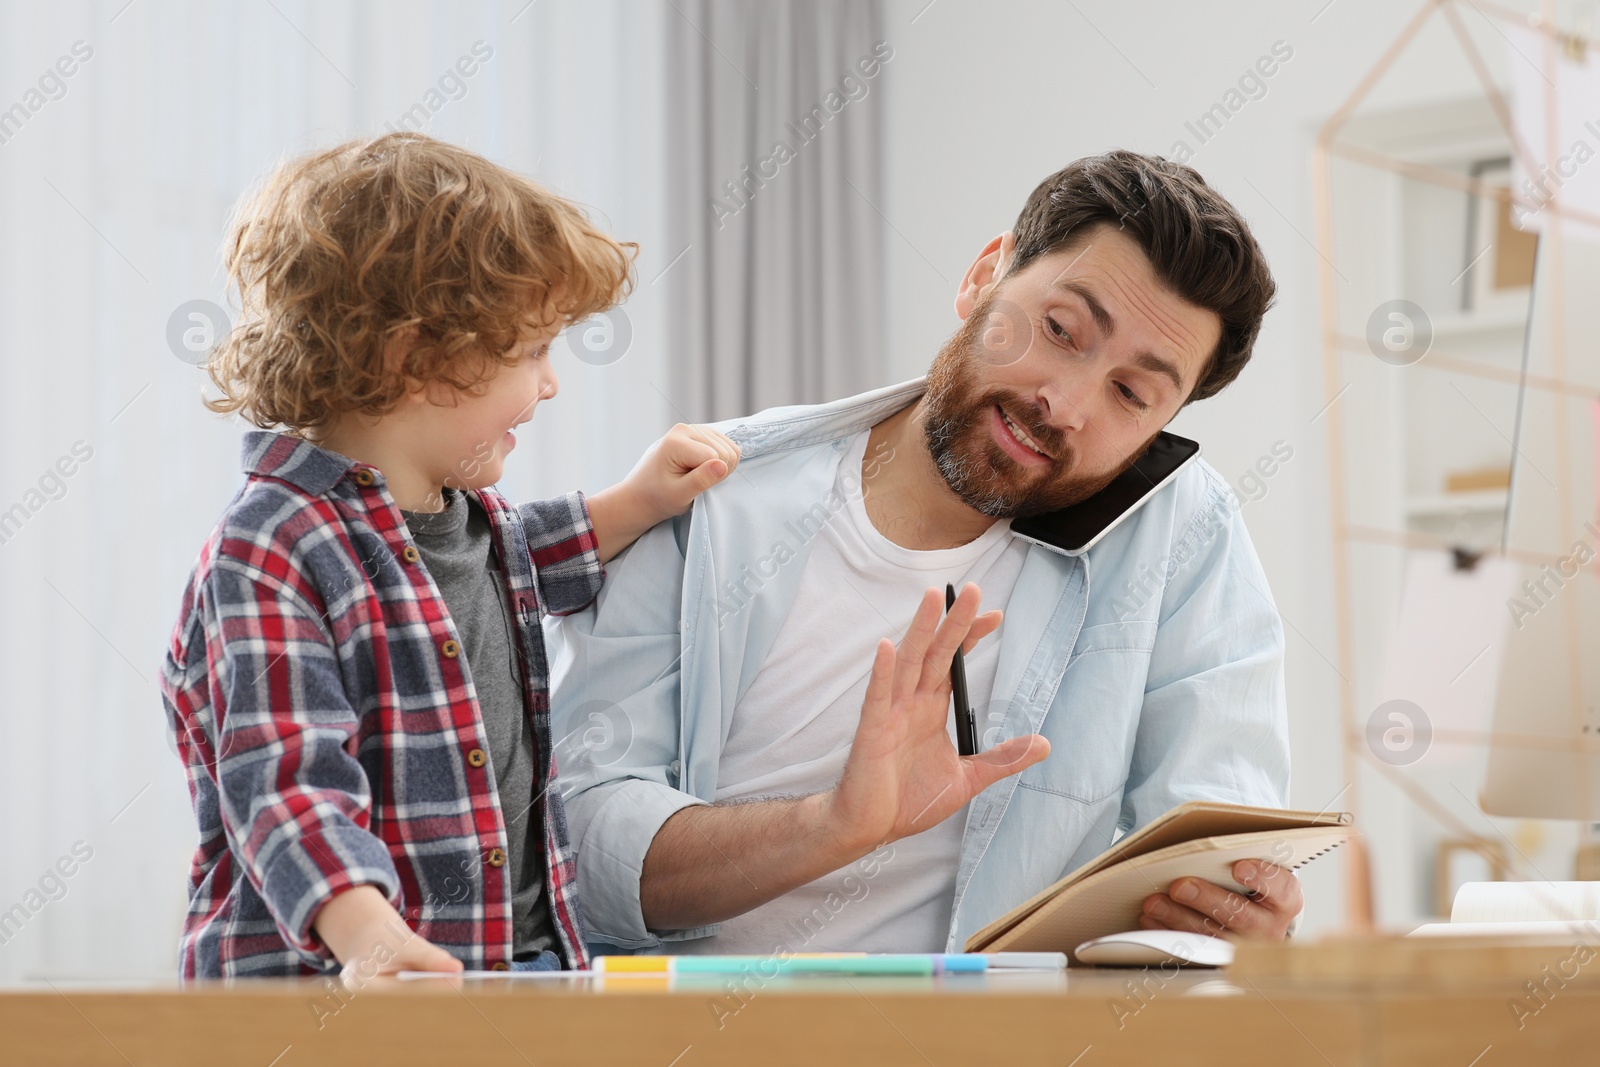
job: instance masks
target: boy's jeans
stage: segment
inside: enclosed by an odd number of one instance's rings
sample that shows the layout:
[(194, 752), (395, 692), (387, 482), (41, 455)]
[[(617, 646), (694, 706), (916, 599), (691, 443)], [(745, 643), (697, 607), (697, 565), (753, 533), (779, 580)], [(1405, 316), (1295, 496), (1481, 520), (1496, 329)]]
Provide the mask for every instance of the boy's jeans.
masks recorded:
[(512, 960), (510, 966), (511, 971), (554, 971), (562, 969), (561, 959), (558, 954), (550, 950), (544, 950), (534, 958), (526, 960)]

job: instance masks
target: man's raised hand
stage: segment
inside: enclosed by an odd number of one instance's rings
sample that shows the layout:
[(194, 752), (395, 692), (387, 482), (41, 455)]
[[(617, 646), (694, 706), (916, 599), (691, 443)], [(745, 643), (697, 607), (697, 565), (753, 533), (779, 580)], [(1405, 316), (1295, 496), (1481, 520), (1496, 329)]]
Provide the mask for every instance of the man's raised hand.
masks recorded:
[(941, 620), (942, 593), (932, 587), (925, 593), (911, 625), (897, 649), (887, 637), (879, 643), (852, 749), (840, 780), (828, 796), (830, 830), (842, 841), (864, 850), (927, 830), (952, 815), (984, 788), (1009, 775), (1018, 773), (1049, 755), (1049, 741), (1036, 734), (1013, 738), (975, 756), (961, 757), (950, 739), (950, 666), (957, 647), (967, 651), (1001, 624), (1001, 612), (976, 613), (982, 597), (977, 585), (968, 583)]

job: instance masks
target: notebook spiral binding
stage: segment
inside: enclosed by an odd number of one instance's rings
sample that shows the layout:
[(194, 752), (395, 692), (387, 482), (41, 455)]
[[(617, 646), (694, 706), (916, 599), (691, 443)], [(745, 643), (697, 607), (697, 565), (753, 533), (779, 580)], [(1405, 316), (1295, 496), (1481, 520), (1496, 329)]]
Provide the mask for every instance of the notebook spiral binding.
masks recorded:
[(1332, 851), (1345, 842), (1340, 841), (1314, 854), (1308, 856), (1296, 863), (1292, 865), (1291, 870), (1296, 870), (1316, 859)]

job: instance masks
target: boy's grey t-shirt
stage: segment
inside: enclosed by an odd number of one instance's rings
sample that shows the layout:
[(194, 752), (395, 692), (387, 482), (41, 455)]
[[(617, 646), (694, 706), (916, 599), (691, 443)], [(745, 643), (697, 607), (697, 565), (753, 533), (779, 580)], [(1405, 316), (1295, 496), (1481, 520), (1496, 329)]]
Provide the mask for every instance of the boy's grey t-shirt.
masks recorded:
[(512, 888), (513, 959), (530, 958), (554, 945), (555, 937), (545, 889), (543, 827), (533, 825), (535, 767), (534, 736), (525, 708), (515, 640), (487, 512), (459, 490), (444, 489), (445, 509), (438, 513), (401, 511), (407, 526), (445, 602), (460, 638), (488, 737), (488, 755), (507, 832), (507, 870)]

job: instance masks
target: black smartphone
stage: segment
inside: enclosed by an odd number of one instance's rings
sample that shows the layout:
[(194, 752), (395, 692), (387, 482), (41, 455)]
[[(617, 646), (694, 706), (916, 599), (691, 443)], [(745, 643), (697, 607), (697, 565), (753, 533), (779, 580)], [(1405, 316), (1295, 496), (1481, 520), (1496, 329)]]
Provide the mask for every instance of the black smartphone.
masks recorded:
[(1012, 532), (1026, 539), (1076, 555), (1085, 552), (1179, 473), (1183, 467), (1200, 455), (1200, 445), (1194, 441), (1163, 430), (1138, 460), (1094, 496), (1066, 508), (1012, 521)]

